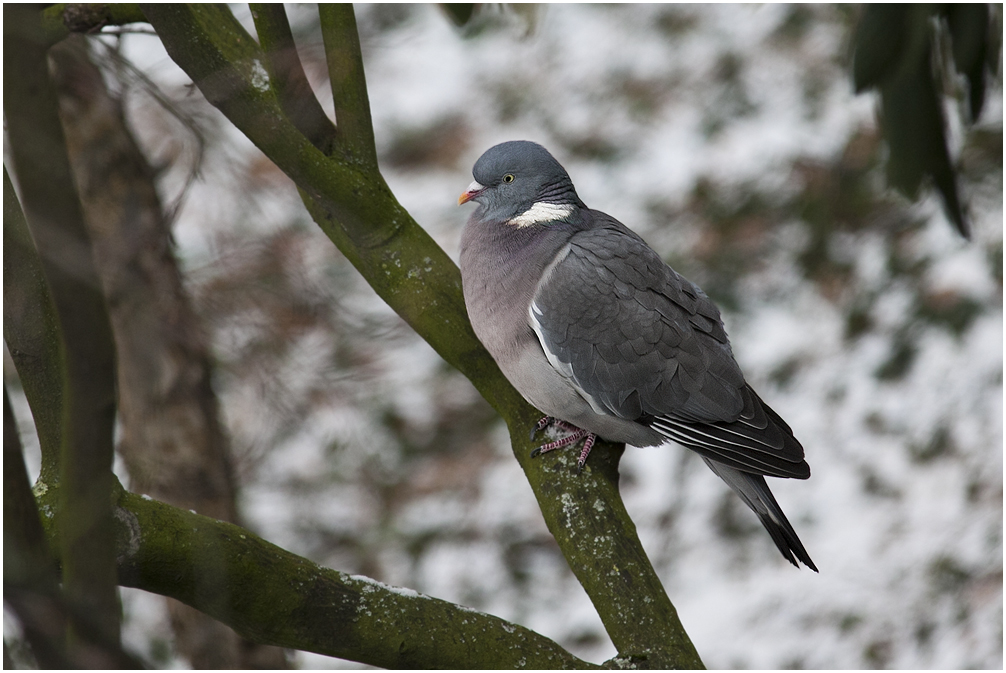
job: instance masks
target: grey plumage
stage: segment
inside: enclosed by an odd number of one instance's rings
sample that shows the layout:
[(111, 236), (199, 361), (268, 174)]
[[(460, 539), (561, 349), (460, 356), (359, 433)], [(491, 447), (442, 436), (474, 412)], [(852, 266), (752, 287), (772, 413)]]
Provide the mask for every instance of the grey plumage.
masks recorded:
[(513, 141), (490, 148), (473, 167), (475, 181), (458, 201), (480, 203), (462, 233), (461, 268), (466, 305), (476, 333), (512, 384), (530, 403), (550, 416), (608, 440), (650, 447), (671, 439), (699, 453), (713, 471), (725, 481), (759, 517), (786, 559), (817, 570), (763, 479), (767, 476), (807, 479), (810, 474), (803, 450), (787, 424), (747, 385), (734, 357), (717, 308), (699, 288), (676, 273), (637, 235), (609, 215), (585, 207), (564, 169), (542, 146), (527, 141)]

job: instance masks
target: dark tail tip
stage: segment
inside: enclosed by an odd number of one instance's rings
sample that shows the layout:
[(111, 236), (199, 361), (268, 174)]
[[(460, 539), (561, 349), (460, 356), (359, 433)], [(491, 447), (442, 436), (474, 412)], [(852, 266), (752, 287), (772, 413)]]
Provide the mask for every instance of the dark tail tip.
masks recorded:
[(731, 487), (757, 516), (786, 560), (798, 568), (800, 561), (813, 571), (819, 572), (775, 498), (762, 475), (744, 472), (704, 457), (706, 464)]
[(776, 513), (780, 518), (779, 522), (775, 521), (769, 514), (759, 514), (759, 518), (784, 557), (795, 566), (799, 568), (799, 561), (815, 572), (819, 572), (799, 538), (781, 510), (777, 506)]
[[(759, 475), (745, 474), (744, 478), (748, 485), (753, 487), (753, 493), (759, 502), (760, 507), (748, 502), (784, 557), (795, 566), (799, 567), (798, 560), (815, 572), (819, 572), (792, 526), (779, 505), (763, 477)], [(741, 493), (742, 497), (746, 499), (745, 495), (753, 495)]]
[(748, 475), (751, 483), (755, 485), (765, 510), (758, 508), (753, 508), (783, 556), (795, 566), (799, 567), (798, 560), (815, 572), (819, 572), (792, 526), (785, 515), (762, 476)]

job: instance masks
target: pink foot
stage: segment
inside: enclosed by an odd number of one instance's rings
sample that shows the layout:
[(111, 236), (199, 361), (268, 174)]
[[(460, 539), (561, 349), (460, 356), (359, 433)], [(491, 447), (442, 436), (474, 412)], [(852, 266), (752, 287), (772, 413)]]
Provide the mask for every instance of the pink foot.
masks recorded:
[(577, 462), (578, 469), (578, 473), (583, 471), (588, 456), (596, 440), (596, 435), (593, 433), (587, 433), (582, 449)]
[(537, 422), (531, 433), (531, 439), (540, 431), (554, 424), (570, 432), (571, 434), (538, 447), (531, 452), (532, 457), (574, 444), (584, 438), (583, 446), (577, 461), (578, 473), (582, 472), (589, 454), (596, 440), (596, 435), (564, 421), (550, 417), (544, 417)]

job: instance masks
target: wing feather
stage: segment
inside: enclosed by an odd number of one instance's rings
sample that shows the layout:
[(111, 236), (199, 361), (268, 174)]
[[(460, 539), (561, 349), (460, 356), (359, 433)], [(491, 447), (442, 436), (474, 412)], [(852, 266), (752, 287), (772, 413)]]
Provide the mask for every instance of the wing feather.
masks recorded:
[(806, 478), (809, 473), (802, 448), (786, 424), (749, 388), (734, 358), (717, 308), (700, 289), (673, 271), (636, 235), (612, 218), (593, 211), (601, 225), (575, 234), (537, 288), (529, 313), (529, 323), (538, 337), (551, 365), (571, 382), (596, 411), (639, 422), (711, 459), (741, 471), (772, 476)]

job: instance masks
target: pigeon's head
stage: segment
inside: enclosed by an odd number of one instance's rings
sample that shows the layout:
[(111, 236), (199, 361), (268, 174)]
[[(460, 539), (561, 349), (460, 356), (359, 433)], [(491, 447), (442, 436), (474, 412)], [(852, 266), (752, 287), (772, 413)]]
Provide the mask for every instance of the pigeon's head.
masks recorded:
[(512, 221), (523, 226), (567, 217), (574, 209), (583, 205), (577, 196), (567, 172), (544, 147), (529, 141), (510, 141), (496, 145), (485, 152), (474, 165), (473, 174), (475, 180), (459, 198), (458, 205), (474, 200), (481, 205), (479, 212), (482, 220)]

